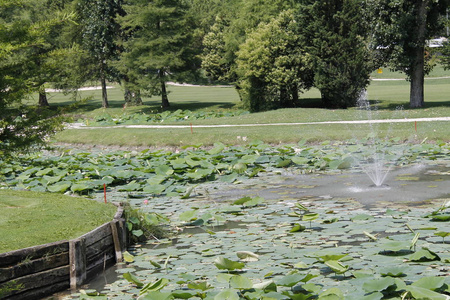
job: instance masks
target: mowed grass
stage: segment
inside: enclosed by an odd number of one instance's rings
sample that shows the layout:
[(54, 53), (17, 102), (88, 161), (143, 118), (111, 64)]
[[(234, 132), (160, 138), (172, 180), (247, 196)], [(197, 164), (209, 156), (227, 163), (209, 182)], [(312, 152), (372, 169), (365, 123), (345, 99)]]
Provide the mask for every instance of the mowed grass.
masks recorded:
[(104, 223), (112, 220), (117, 209), (114, 205), (101, 203), (88, 199), (77, 197), (72, 197), (59, 194), (43, 193), (24, 191), (0, 190), (0, 253), (8, 252), (14, 250), (64, 240), (76, 238), (94, 229)]
[[(231, 117), (156, 124), (157, 125), (184, 125), (188, 127), (177, 129), (172, 128), (162, 129), (133, 129), (117, 128), (113, 129), (66, 130), (56, 135), (53, 141), (63, 143), (72, 143), (96, 145), (145, 146), (183, 146), (194, 144), (212, 145), (216, 142), (231, 144), (245, 143), (256, 139), (271, 143), (291, 143), (303, 139), (313, 142), (328, 140), (345, 140), (353, 137), (360, 138), (375, 130), (373, 125), (346, 125), (326, 124), (282, 126), (226, 127), (197, 128), (196, 125), (225, 125), (291, 123), (310, 123), (330, 121), (342, 121), (376, 119), (393, 119), (446, 117), (450, 116), (450, 78), (442, 78), (450, 75), (450, 71), (446, 71), (440, 66), (425, 80), (425, 107), (421, 109), (409, 109), (409, 83), (405, 80), (391, 80), (404, 78), (404, 75), (384, 70), (383, 74), (373, 73), (374, 79), (366, 91), (372, 107), (370, 112), (356, 108), (341, 110), (332, 110), (320, 108), (320, 94), (318, 90), (313, 89), (301, 95), (302, 107), (298, 108), (276, 110)], [(170, 86), (169, 99), (172, 105), (171, 110), (183, 109), (209, 111), (227, 111), (235, 109), (240, 105), (239, 95), (233, 87)], [(123, 91), (118, 86), (108, 90), (111, 108), (105, 109), (100, 108), (101, 91), (84, 91), (81, 97), (91, 97), (91, 99), (70, 112), (76, 119), (92, 119), (101, 114), (106, 113), (116, 117), (126, 114), (132, 114), (138, 112), (149, 114), (159, 112), (160, 99), (156, 97), (144, 98), (144, 106), (123, 108)], [(415, 122), (374, 126), (381, 136), (398, 138), (411, 141), (425, 139), (450, 141), (449, 122), (421, 122), (416, 126)], [(73, 103), (60, 93), (51, 93), (50, 102), (54, 105), (65, 105)], [(193, 133), (189, 127), (192, 123)]]

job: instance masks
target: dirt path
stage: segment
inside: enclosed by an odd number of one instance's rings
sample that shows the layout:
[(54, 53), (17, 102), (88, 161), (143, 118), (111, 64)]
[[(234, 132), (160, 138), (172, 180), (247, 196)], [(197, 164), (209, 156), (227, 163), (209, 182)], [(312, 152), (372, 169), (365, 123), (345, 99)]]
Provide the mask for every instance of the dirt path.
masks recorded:
[(340, 121), (309, 122), (283, 123), (274, 123), (252, 124), (232, 124), (212, 125), (126, 125), (104, 126), (97, 126), (99, 127), (91, 126), (87, 126), (81, 123), (73, 123), (66, 126), (70, 129), (94, 129), (117, 128), (146, 128), (150, 129), (173, 128), (189, 128), (192, 126), (192, 128), (199, 128), (242, 127), (274, 126), (287, 126), (310, 125), (335, 124), (364, 124), (391, 123), (398, 123), (431, 122), (435, 122), (450, 121), (450, 117), (437, 117), (433, 118), (422, 118), (400, 119), (392, 119), (370, 120), (362, 120)]

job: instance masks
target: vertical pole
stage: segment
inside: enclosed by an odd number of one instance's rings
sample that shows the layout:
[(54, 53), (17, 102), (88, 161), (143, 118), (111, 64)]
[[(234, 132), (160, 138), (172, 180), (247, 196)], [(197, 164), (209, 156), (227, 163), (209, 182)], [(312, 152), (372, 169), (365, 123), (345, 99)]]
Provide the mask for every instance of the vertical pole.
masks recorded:
[(71, 289), (76, 289), (83, 284), (86, 280), (87, 275), (86, 274), (86, 246), (84, 238), (80, 238), (69, 241), (69, 253), (70, 275), (70, 285)]
[(110, 223), (112, 234), (114, 245), (116, 261), (117, 263), (123, 261), (122, 249), (120, 239), (117, 225), (119, 225), (119, 224), (118, 220), (114, 220), (110, 222)]

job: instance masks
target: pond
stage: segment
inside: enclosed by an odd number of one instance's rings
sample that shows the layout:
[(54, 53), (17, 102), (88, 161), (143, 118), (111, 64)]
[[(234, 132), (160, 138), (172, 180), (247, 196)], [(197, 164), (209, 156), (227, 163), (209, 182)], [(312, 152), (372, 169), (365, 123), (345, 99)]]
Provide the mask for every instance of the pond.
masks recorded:
[[(150, 213), (158, 212), (170, 218), (171, 237), (160, 240), (152, 240), (129, 248), (128, 262), (109, 269), (79, 292), (64, 297), (68, 299), (88, 298), (129, 299), (233, 299), (385, 299), (391, 297), (445, 299), (450, 293), (450, 230), (448, 209), (450, 205), (450, 175), (448, 162), (395, 168), (389, 172), (384, 186), (373, 187), (365, 174), (357, 170), (334, 171), (325, 173), (304, 175), (290, 169), (280, 169), (274, 172), (260, 173), (258, 177), (233, 183), (203, 183), (194, 188), (188, 200), (177, 197), (155, 197), (144, 202), (142, 198), (129, 198), (132, 205)], [(114, 193), (113, 198), (126, 197), (127, 193)]]

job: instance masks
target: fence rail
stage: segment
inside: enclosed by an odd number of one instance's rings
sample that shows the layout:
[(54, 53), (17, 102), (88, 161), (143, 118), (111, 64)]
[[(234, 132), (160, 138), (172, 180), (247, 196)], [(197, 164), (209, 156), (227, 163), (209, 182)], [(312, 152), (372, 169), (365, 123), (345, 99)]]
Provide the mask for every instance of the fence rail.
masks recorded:
[(104, 224), (76, 239), (56, 242), (22, 249), (0, 254), (0, 298), (6, 300), (18, 299), (23, 300), (41, 298), (69, 288), (75, 289), (94, 277), (108, 267), (123, 260), (122, 252), (126, 250), (127, 244), (127, 235), (125, 223), (123, 206), (119, 206), (112, 221)]

